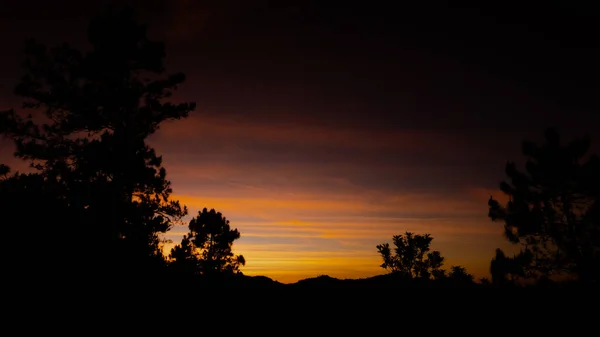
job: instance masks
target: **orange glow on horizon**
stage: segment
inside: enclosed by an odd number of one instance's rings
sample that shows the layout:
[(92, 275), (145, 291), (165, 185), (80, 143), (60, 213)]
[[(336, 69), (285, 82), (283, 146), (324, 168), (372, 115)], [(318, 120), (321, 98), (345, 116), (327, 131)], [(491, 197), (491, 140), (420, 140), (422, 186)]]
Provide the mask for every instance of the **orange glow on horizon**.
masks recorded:
[[(463, 266), (478, 278), (488, 276), (489, 263), (496, 247), (508, 248), (498, 225), (491, 224), (485, 213), (481, 214), (481, 204), (486, 202), (490, 192), (486, 189), (473, 188), (461, 193), (463, 197), (459, 199), (448, 196), (418, 195), (382, 195), (375, 201), (368, 196), (343, 196), (323, 198), (317, 195), (294, 194), (270, 196), (265, 192), (262, 197), (204, 197), (192, 195), (174, 195), (173, 198), (188, 206), (191, 217), (204, 207), (213, 208), (223, 213), (240, 232), (242, 237), (233, 245), (235, 254), (243, 254), (247, 262), (241, 269), (246, 275), (265, 276), (284, 283), (292, 283), (305, 278), (327, 275), (338, 278), (363, 278), (377, 275), (387, 272), (380, 267), (381, 259), (374, 247), (379, 243), (390, 242), (393, 235), (411, 231), (417, 233), (430, 233), (434, 238), (431, 250), (439, 250), (446, 259), (445, 268), (458, 264)], [(168, 253), (187, 231), (186, 226), (177, 226), (165, 236), (174, 242), (165, 245), (164, 252)], [(438, 217), (428, 217), (432, 208), (446, 213)], [(393, 213), (388, 216), (376, 215), (380, 213)], [(411, 216), (403, 216), (402, 212), (409, 212)], [(428, 204), (423, 206), (423, 200), (429, 200)]]

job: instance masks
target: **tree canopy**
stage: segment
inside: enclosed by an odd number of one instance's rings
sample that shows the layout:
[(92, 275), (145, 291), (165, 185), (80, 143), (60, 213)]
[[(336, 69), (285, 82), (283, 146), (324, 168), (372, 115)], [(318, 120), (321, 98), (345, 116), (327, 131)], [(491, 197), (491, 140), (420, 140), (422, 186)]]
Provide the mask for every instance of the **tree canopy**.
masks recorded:
[(240, 232), (236, 229), (232, 229), (229, 222), (220, 212), (216, 212), (214, 209), (208, 210), (205, 207), (196, 217), (191, 220), (188, 227), (190, 232), (183, 237), (181, 244), (174, 247), (171, 251), (170, 258), (172, 267), (179, 271), (189, 271), (198, 273), (204, 275), (213, 275), (234, 274), (239, 272), (239, 268), (245, 264), (245, 258), (241, 255), (235, 255), (232, 250), (232, 246), (235, 240), (240, 239)]
[[(527, 159), (524, 171), (518, 170), (514, 162), (507, 162), (506, 173), (509, 179), (500, 184), (501, 190), (510, 197), (507, 205), (502, 205), (491, 197), (489, 201), (489, 217), (494, 221), (503, 221), (505, 237), (511, 242), (522, 245), (522, 250), (513, 260), (521, 265), (522, 271), (515, 267), (509, 267), (507, 273), (535, 279), (552, 277), (558, 275), (568, 275), (583, 281), (597, 282), (600, 269), (600, 230), (598, 197), (600, 190), (599, 176), (600, 168), (599, 156), (587, 154), (591, 144), (589, 138), (577, 139), (562, 145), (558, 132), (549, 128), (545, 133), (545, 143), (540, 146), (530, 141), (523, 142), (522, 150)], [(502, 254), (497, 254), (496, 265), (507, 259)]]
[(432, 276), (435, 278), (442, 278), (445, 272), (441, 269), (444, 260), (439, 251), (430, 251), (430, 244), (433, 239), (428, 233), (423, 235), (407, 232), (403, 235), (394, 235), (393, 238), (394, 249), (390, 248), (389, 243), (384, 243), (376, 246), (383, 260), (381, 267), (395, 273), (400, 273), (412, 278), (428, 278)]
[(92, 19), (88, 27), (89, 50), (82, 51), (67, 44), (49, 48), (34, 40), (27, 41), (23, 65), (25, 73), (15, 90), (16, 94), (24, 99), (23, 108), (33, 111), (28, 115), (12, 110), (0, 113), (0, 133), (12, 139), (16, 147), (15, 156), (31, 163), (36, 172), (26, 176), (16, 172), (3, 187), (20, 183), (35, 184), (35, 189), (49, 191), (30, 202), (30, 193), (23, 192), (16, 195), (7, 207), (27, 204), (32, 209), (47, 209), (47, 203), (58, 203), (63, 211), (44, 214), (44, 218), (9, 219), (21, 228), (28, 228), (33, 232), (43, 228), (52, 228), (44, 239), (67, 250), (87, 252), (60, 255), (68, 264), (79, 263), (94, 264), (94, 270), (105, 260), (107, 265), (123, 264), (130, 268), (162, 259), (159, 234), (165, 232), (188, 211), (185, 207), (170, 199), (171, 189), (161, 157), (146, 142), (146, 138), (158, 130), (161, 123), (167, 120), (185, 118), (195, 107), (194, 103), (174, 104), (166, 101), (186, 78), (182, 73), (164, 75), (165, 48), (163, 43), (150, 40), (146, 35), (146, 27), (136, 22), (133, 9), (109, 9)]

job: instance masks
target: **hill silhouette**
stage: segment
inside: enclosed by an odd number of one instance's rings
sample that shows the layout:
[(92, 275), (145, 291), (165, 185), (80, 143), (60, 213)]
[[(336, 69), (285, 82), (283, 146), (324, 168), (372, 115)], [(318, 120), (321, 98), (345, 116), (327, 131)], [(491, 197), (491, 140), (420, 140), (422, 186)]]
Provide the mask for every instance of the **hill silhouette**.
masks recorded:
[(569, 289), (576, 290), (587, 289), (577, 282), (549, 282), (542, 284), (519, 285), (507, 286), (495, 286), (491, 284), (473, 282), (467, 283), (448, 280), (413, 279), (394, 273), (390, 273), (355, 279), (348, 278), (341, 279), (325, 275), (303, 279), (290, 283), (282, 283), (265, 276), (251, 276), (242, 274), (213, 278), (207, 278), (200, 276), (179, 275), (167, 277), (166, 280), (173, 281), (182, 286), (186, 284), (193, 287), (236, 288), (253, 288), (296, 291), (327, 289), (335, 290), (354, 289), (358, 291), (378, 291), (384, 289), (472, 289), (490, 290), (497, 289), (520, 291), (530, 289), (546, 288), (553, 289)]

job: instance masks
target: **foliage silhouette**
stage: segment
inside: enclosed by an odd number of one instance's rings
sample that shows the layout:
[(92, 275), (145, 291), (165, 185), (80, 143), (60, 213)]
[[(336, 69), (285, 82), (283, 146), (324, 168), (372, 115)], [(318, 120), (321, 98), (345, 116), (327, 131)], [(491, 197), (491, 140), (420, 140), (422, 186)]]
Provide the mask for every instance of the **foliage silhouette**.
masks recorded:
[(518, 276), (530, 279), (551, 278), (558, 275), (572, 276), (583, 282), (589, 283), (598, 282), (600, 266), (600, 232), (598, 195), (600, 190), (599, 178), (600, 160), (596, 155), (586, 156), (591, 142), (588, 138), (581, 138), (562, 146), (558, 132), (552, 128), (545, 131), (545, 143), (541, 146), (529, 141), (523, 142), (522, 153), (528, 157), (525, 172), (518, 171), (514, 162), (507, 162), (506, 173), (511, 181), (500, 183), (501, 190), (511, 198), (505, 207), (491, 197), (489, 201), (489, 217), (494, 221), (499, 220), (504, 222), (505, 236), (509, 241), (523, 246), (520, 254), (511, 259), (507, 259), (502, 252), (498, 252), (492, 263), (492, 274), (495, 281), (502, 282), (505, 276)]
[(169, 257), (169, 266), (171, 270), (181, 274), (195, 274), (199, 273), (199, 263), (197, 253), (194, 248), (192, 244), (188, 235), (184, 235), (180, 244), (173, 247), (170, 252)]
[(170, 253), (171, 265), (175, 270), (179, 271), (196, 273), (207, 276), (240, 273), (239, 267), (245, 265), (245, 258), (241, 255), (234, 255), (232, 251), (232, 246), (234, 241), (240, 238), (240, 232), (236, 229), (231, 229), (229, 221), (220, 212), (216, 212), (213, 208), (209, 212), (205, 207), (189, 224), (189, 234), (184, 236), (180, 245), (175, 246)]
[[(34, 40), (27, 40), (24, 65), (26, 72), (14, 92), (25, 99), (22, 107), (41, 112), (42, 116), (22, 116), (13, 110), (0, 113), (1, 133), (13, 140), (16, 146), (15, 157), (30, 161), (36, 173), (27, 176), (14, 175), (8, 185), (35, 183), (38, 190), (52, 190), (47, 199), (36, 198), (31, 207), (46, 209), (47, 202), (60, 202), (63, 211), (38, 223), (38, 219), (28, 218), (22, 226), (37, 230), (49, 223), (56, 223), (55, 234), (44, 239), (51, 241), (63, 240), (67, 242), (64, 253), (70, 264), (87, 264), (94, 272), (120, 265), (126, 270), (164, 264), (159, 234), (165, 232), (188, 211), (177, 202), (170, 199), (171, 189), (161, 158), (145, 141), (165, 120), (185, 118), (196, 106), (192, 103), (173, 104), (165, 101), (185, 78), (181, 73), (163, 76), (165, 52), (163, 43), (147, 39), (145, 26), (136, 23), (133, 10), (129, 8), (115, 10), (110, 8), (90, 21), (88, 29), (89, 51), (82, 52), (66, 44), (53, 48), (48, 48)], [(22, 194), (13, 203), (28, 203), (29, 193)]]
[(0, 164), (0, 175), (2, 179), (8, 179), (8, 176), (11, 171), (10, 167), (4, 164)]
[(449, 280), (450, 280), (461, 283), (472, 283), (474, 279), (473, 275), (467, 272), (465, 268), (461, 266), (452, 266), (448, 275)]
[(479, 283), (482, 285), (487, 286), (491, 285), (491, 283), (490, 279), (486, 277), (483, 277), (479, 279)]
[(73, 215), (68, 212), (68, 203), (59, 193), (63, 190), (56, 184), (44, 181), (44, 176), (37, 174), (22, 174), (18, 172), (10, 174), (7, 166), (2, 166), (3, 175), (0, 179), (0, 207), (5, 240), (4, 248), (5, 260), (5, 268), (11, 271), (11, 275), (7, 279), (19, 285), (20, 280), (31, 281), (32, 277), (44, 276), (67, 272), (70, 268), (64, 266), (61, 254), (68, 253), (68, 246), (62, 246), (59, 240), (67, 234), (64, 225), (72, 223)]
[(393, 242), (395, 246), (393, 253), (388, 242), (375, 246), (383, 259), (381, 267), (395, 273), (399, 273), (410, 278), (424, 278), (428, 279), (432, 277), (439, 280), (445, 276), (445, 272), (442, 268), (444, 259), (438, 250), (430, 252), (430, 245), (433, 238), (428, 234), (420, 235), (407, 232), (403, 235), (393, 235)]
[(496, 249), (496, 255), (492, 260), (490, 266), (490, 273), (492, 277), (492, 284), (499, 286), (517, 285), (519, 281), (526, 279), (525, 267), (531, 263), (532, 257), (531, 252), (528, 250), (521, 251), (512, 257), (508, 257), (501, 249)]

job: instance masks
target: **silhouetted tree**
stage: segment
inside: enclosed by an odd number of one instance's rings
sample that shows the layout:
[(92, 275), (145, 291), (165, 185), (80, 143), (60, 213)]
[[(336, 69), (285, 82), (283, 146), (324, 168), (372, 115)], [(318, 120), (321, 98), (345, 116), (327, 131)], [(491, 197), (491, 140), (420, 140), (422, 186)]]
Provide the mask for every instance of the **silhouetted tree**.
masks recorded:
[(473, 275), (468, 273), (464, 267), (460, 266), (452, 266), (448, 275), (448, 279), (455, 282), (460, 283), (466, 284), (473, 283), (474, 278)]
[(522, 252), (519, 263), (523, 263), (524, 273), (530, 277), (547, 277), (564, 273), (575, 276), (583, 281), (597, 281), (599, 276), (600, 246), (600, 226), (598, 212), (600, 205), (597, 201), (600, 188), (599, 179), (600, 161), (596, 154), (585, 158), (591, 142), (588, 138), (577, 139), (562, 147), (557, 131), (550, 129), (545, 132), (545, 144), (540, 146), (528, 141), (523, 142), (523, 152), (528, 158), (525, 172), (517, 170), (515, 163), (508, 162), (505, 170), (511, 182), (502, 182), (499, 188), (511, 198), (505, 208), (491, 197), (489, 201), (489, 217), (493, 220), (500, 220), (504, 222), (506, 236), (511, 242), (523, 244)]
[(531, 251), (527, 250), (522, 251), (512, 257), (508, 257), (501, 249), (497, 249), (495, 257), (492, 260), (490, 264), (490, 271), (492, 278), (492, 284), (502, 286), (511, 285), (515, 285), (518, 280), (526, 279), (526, 266), (531, 265), (532, 256)]
[(111, 265), (118, 262), (126, 265), (128, 269), (162, 259), (159, 236), (170, 228), (172, 224), (186, 214), (186, 209), (170, 199), (171, 189), (161, 158), (145, 141), (166, 120), (186, 117), (194, 108), (194, 103), (173, 104), (165, 101), (184, 80), (184, 75), (180, 73), (163, 77), (165, 52), (163, 44), (146, 38), (146, 28), (136, 22), (132, 10), (127, 8), (119, 11), (108, 10), (92, 20), (88, 29), (88, 38), (92, 48), (85, 53), (66, 44), (53, 48), (48, 48), (33, 40), (27, 42), (24, 66), (26, 73), (14, 92), (25, 99), (23, 106), (41, 112), (43, 116), (22, 116), (12, 110), (0, 114), (0, 132), (14, 140), (17, 150), (15, 155), (32, 163), (43, 180), (68, 207), (67, 212), (47, 221), (56, 224), (54, 240), (59, 238), (71, 241), (67, 258), (96, 256)]
[(421, 278), (429, 278), (432, 276), (437, 279), (445, 277), (445, 272), (442, 268), (444, 259), (438, 251), (434, 251), (430, 252), (430, 245), (433, 238), (428, 234), (420, 235), (407, 232), (403, 235), (393, 235), (393, 242), (395, 246), (393, 253), (388, 242), (376, 246), (383, 259), (381, 267), (395, 273), (400, 273), (412, 278), (414, 277)]
[(190, 265), (196, 263), (196, 271), (204, 275), (233, 274), (239, 272), (239, 267), (245, 265), (245, 258), (241, 255), (234, 255), (232, 251), (232, 246), (234, 241), (240, 238), (240, 232), (236, 229), (231, 229), (229, 221), (220, 212), (216, 212), (213, 208), (209, 212), (205, 207), (189, 224), (189, 234), (183, 238), (181, 244), (173, 248), (170, 255), (172, 267), (173, 266), (181, 271), (184, 267), (187, 272)]
[(2, 164), (0, 164), (0, 178), (4, 179), (8, 179), (8, 175), (11, 171), (10, 167), (6, 165)]
[(184, 235), (180, 244), (172, 248), (169, 255), (169, 260), (171, 261), (170, 266), (173, 270), (180, 273), (195, 274), (200, 273), (199, 266), (199, 262), (198, 255), (195, 251), (195, 249), (188, 235)]

